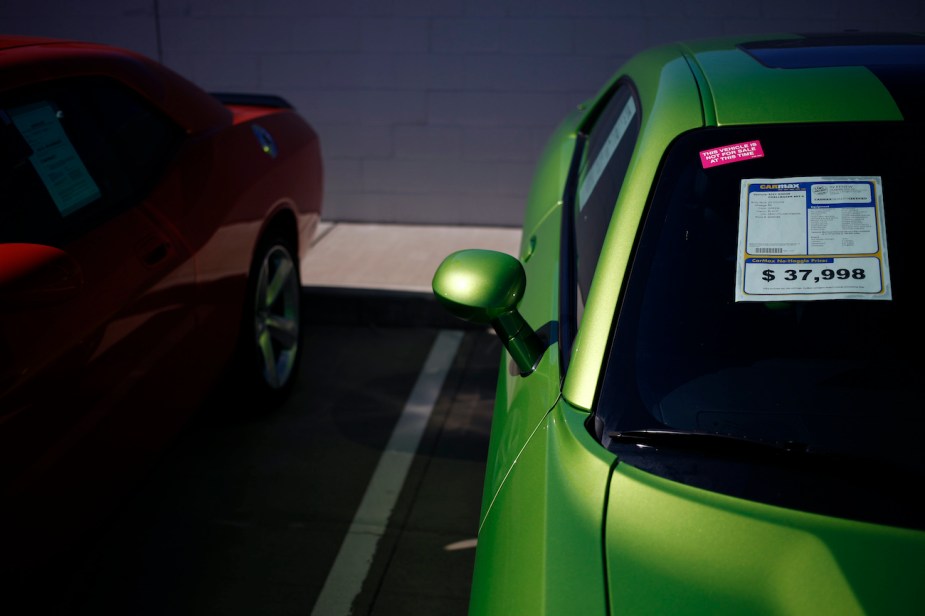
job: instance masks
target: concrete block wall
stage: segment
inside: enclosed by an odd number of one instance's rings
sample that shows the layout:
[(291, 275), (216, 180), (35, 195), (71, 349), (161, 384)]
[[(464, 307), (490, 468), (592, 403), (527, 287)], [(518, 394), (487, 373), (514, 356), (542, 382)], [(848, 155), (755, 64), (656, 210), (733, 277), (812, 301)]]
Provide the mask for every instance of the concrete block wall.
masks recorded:
[(563, 114), (593, 94), (624, 60), (644, 47), (686, 38), (746, 32), (925, 29), (925, 0), (625, 0), (179, 0), (0, 0), (0, 32), (68, 37), (121, 45), (154, 57), (209, 90), (270, 93), (284, 96), (311, 121), (321, 135), (326, 164), (325, 218), (331, 221), (518, 226), (536, 159), (547, 137)]

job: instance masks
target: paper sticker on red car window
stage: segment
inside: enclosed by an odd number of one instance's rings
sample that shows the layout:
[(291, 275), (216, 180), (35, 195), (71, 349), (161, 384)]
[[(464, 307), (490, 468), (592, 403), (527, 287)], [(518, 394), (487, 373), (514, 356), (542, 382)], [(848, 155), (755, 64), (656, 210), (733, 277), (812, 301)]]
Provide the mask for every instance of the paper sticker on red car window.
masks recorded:
[(57, 111), (52, 103), (44, 101), (10, 110), (13, 123), (33, 152), (29, 159), (61, 214), (66, 216), (99, 199), (101, 192), (64, 129)]
[(701, 164), (704, 169), (726, 164), (763, 157), (764, 153), (760, 141), (755, 140), (720, 147), (702, 151), (700, 152)]

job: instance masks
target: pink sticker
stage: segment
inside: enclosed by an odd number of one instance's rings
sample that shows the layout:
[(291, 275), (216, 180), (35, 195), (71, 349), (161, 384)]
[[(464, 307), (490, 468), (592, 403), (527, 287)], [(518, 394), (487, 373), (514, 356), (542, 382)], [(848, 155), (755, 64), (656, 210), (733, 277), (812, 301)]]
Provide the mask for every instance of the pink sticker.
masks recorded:
[(699, 152), (703, 169), (710, 168), (716, 166), (757, 158), (761, 158), (765, 155), (759, 141), (755, 140), (711, 149)]

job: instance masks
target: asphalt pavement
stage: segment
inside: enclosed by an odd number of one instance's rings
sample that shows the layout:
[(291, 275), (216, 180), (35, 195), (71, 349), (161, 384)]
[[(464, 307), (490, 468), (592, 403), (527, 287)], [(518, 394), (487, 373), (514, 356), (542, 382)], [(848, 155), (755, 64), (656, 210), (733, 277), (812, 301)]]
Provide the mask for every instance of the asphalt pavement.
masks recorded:
[[(520, 235), (510, 230), (326, 225), (303, 265), (303, 355), (298, 380), (289, 400), (280, 408), (243, 408), (220, 387), (146, 475), (124, 496), (123, 505), (72, 551), (25, 580), (6, 602), (5, 614), (137, 614), (375, 616), (466, 614), (500, 346), (495, 334), (449, 317), (429, 293), (429, 277), (445, 254), (462, 247), (487, 247), (514, 253)], [(360, 244), (369, 248), (365, 259), (355, 256)], [(339, 277), (329, 273), (351, 259)]]

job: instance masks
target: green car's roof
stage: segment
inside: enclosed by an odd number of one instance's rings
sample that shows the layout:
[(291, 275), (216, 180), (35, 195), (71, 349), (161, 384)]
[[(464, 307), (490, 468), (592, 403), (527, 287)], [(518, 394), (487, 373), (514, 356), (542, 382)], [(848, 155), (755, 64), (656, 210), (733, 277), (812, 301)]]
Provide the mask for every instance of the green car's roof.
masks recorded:
[(917, 35), (848, 34), (772, 37), (765, 39), (728, 39), (694, 42), (682, 46), (691, 56), (691, 65), (702, 91), (706, 120), (713, 116), (717, 125), (782, 122), (894, 120), (903, 119), (902, 111), (912, 112), (914, 106), (906, 103), (914, 93), (902, 76), (908, 73), (920, 73), (925, 61), (925, 38)]
[(692, 40), (640, 53), (626, 68), (630, 75), (642, 68), (651, 71), (667, 59), (664, 53), (667, 49), (687, 60), (699, 91), (705, 125), (722, 125), (772, 123), (898, 120), (919, 110), (915, 103), (921, 81), (910, 83), (909, 74), (921, 77), (925, 59), (925, 36), (917, 34), (892, 34), (842, 33), (812, 35), (774, 34), (757, 37), (735, 37)]
[[(588, 129), (595, 119), (597, 109), (618, 80), (631, 79), (641, 103), (641, 126), (638, 140), (611, 222), (611, 231), (598, 261), (597, 276), (604, 282), (592, 284), (563, 392), (570, 402), (580, 408), (591, 409), (606, 350), (608, 336), (639, 223), (662, 158), (672, 141), (685, 132), (706, 126), (920, 120), (925, 119), (925, 97), (922, 92), (925, 81), (925, 34), (840, 33), (811, 35), (780, 34), (702, 39), (675, 43), (646, 50), (631, 58), (584, 108), (585, 114), (568, 118), (559, 133)], [(548, 151), (546, 159), (564, 171), (563, 156)], [(536, 223), (528, 212), (525, 229)]]

